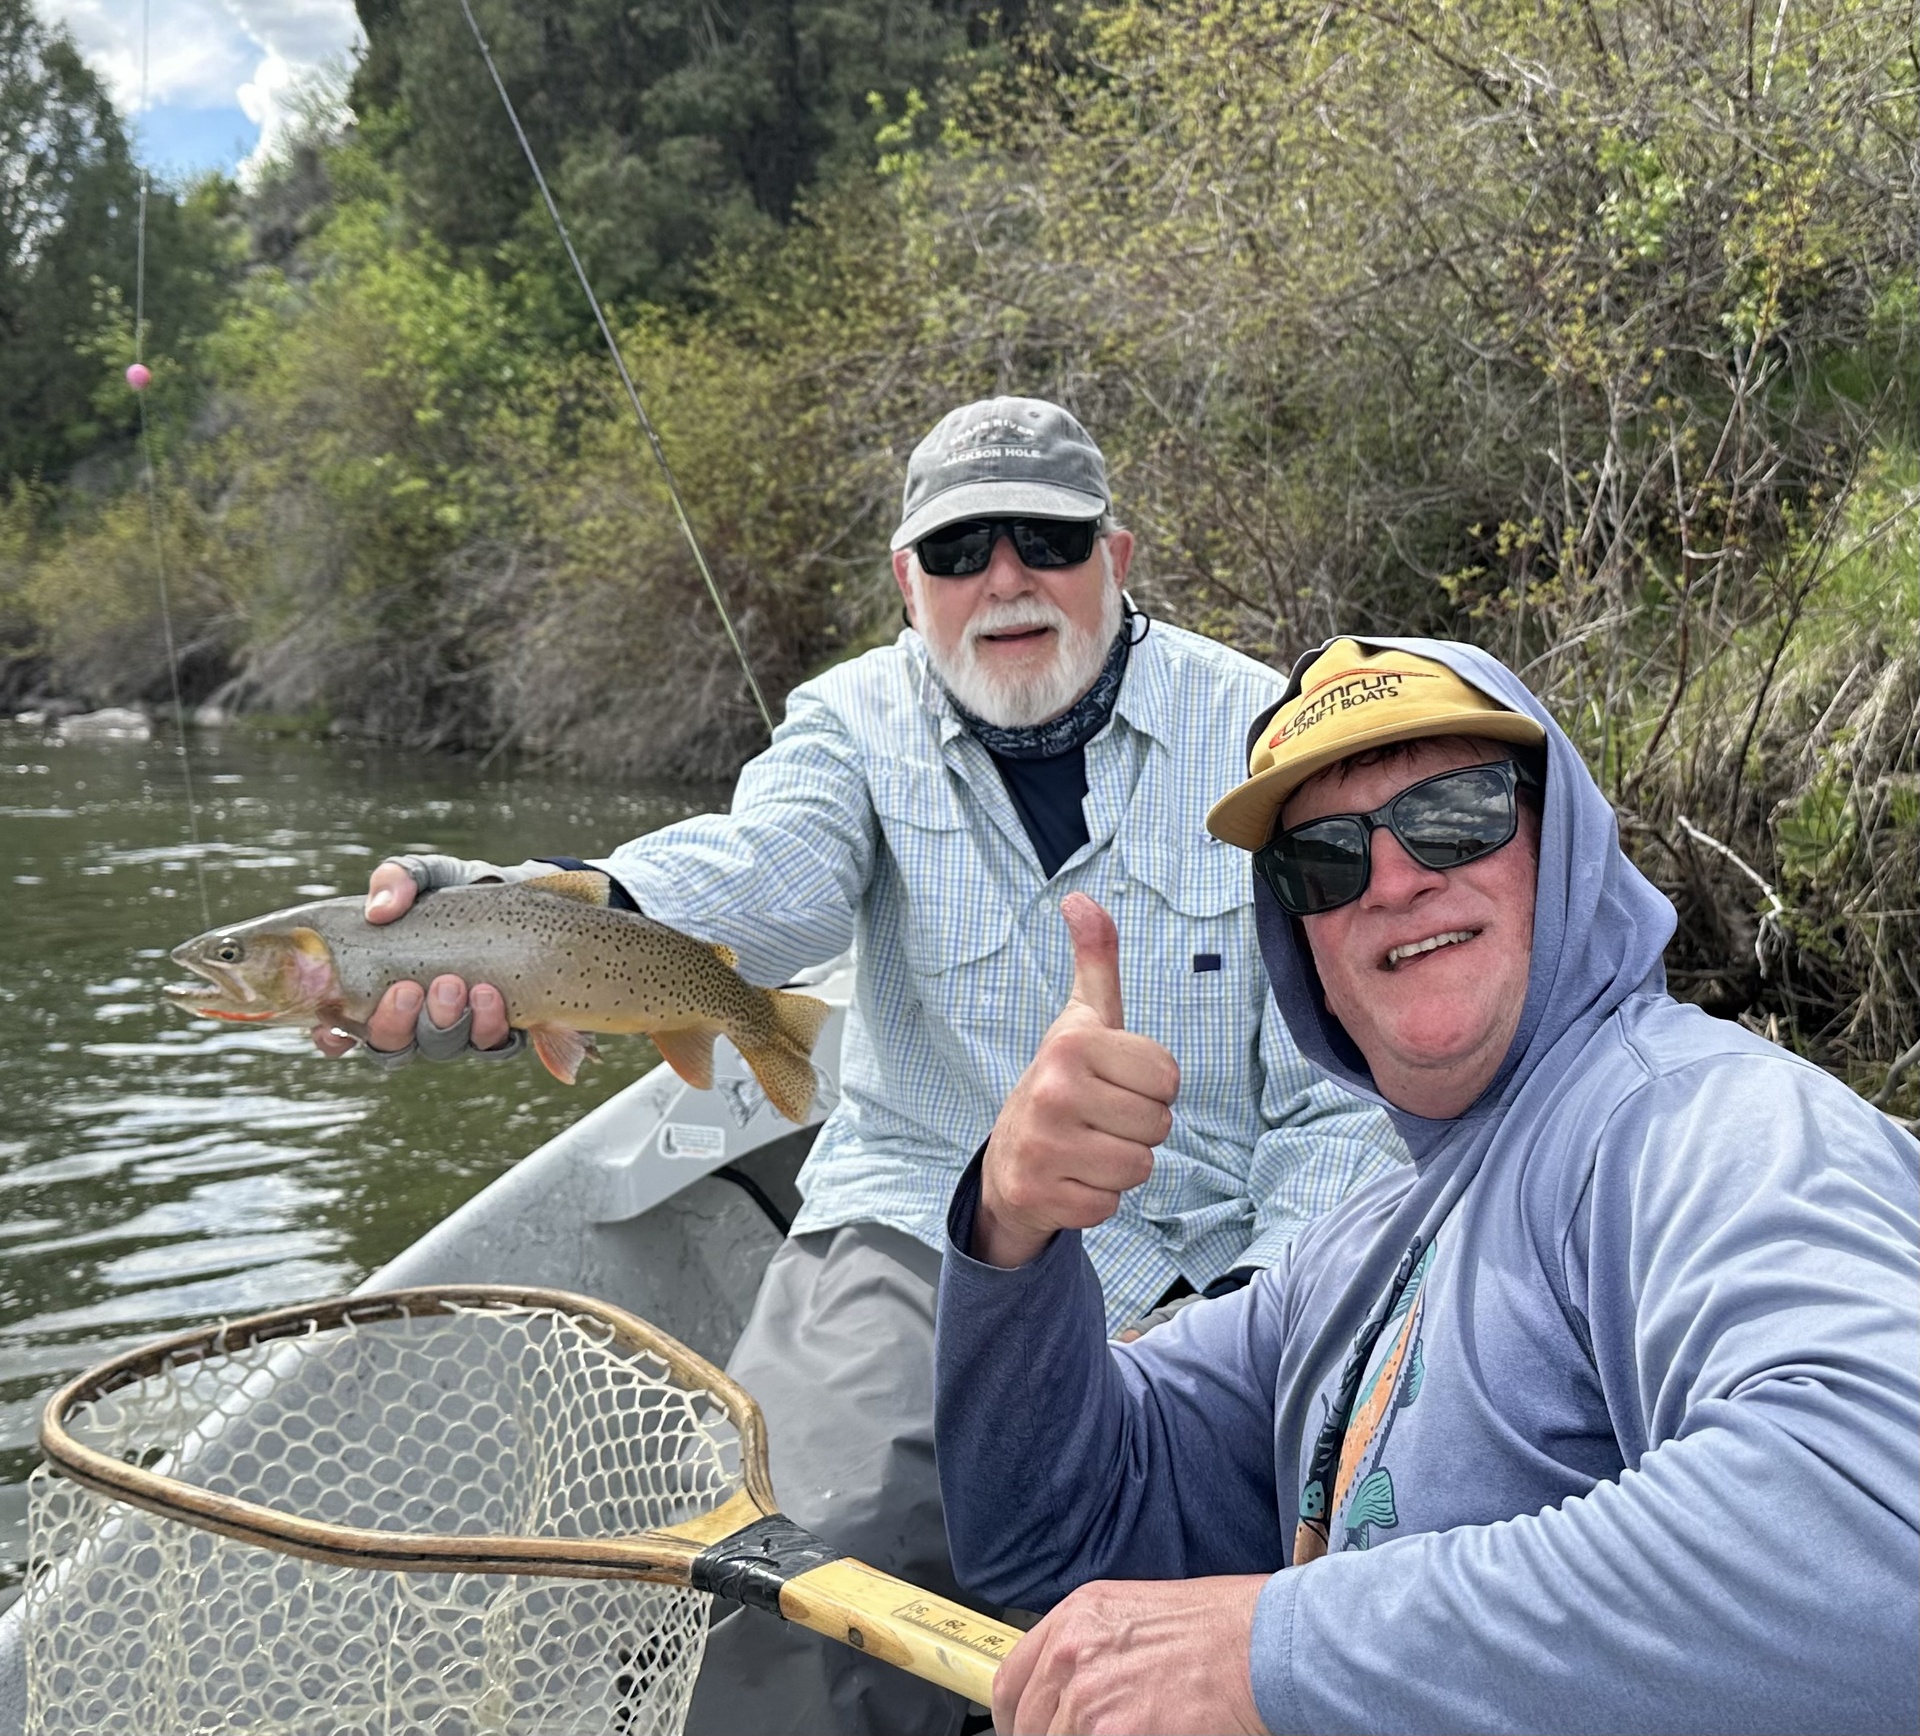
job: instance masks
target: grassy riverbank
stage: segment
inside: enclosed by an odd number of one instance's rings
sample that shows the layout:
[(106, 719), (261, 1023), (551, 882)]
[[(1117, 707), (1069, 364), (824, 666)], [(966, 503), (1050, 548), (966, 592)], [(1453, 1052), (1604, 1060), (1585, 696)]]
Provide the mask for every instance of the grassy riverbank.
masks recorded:
[[(1062, 397), (1097, 431), (1144, 552), (1138, 593), (1151, 610), (1281, 663), (1335, 629), (1465, 633), (1510, 657), (1568, 721), (1622, 812), (1627, 845), (1680, 906), (1675, 985), (1873, 1086), (1920, 1037), (1920, 295), (1915, 286), (1916, 81), (1907, 10), (1862, 0), (1684, 17), (1651, 0), (1442, 6), (1419, 20), (1370, 7), (1171, 1), (943, 20), (864, 106), (851, 60), (802, 30), (795, 53), (823, 55), (816, 144), (785, 193), (694, 196), (678, 156), (595, 85), (594, 60), (518, 42), (508, 63), (674, 465), (760, 681), (771, 694), (892, 629), (884, 551), (905, 451), (950, 403), (1002, 388)], [(722, 774), (753, 750), (761, 728), (645, 451), (493, 114), (480, 108), (485, 186), (463, 190), (450, 110), (421, 106), (465, 49), (375, 19), (350, 126), (326, 120), (251, 193), (199, 206), (230, 251), (218, 315), (157, 359), (158, 514), (133, 487), (129, 394), (115, 382), (112, 298), (93, 327), (101, 438), (65, 475), (16, 478), (0, 517), (0, 628), (50, 679), (98, 704), (164, 695), (153, 566), (163, 552), (190, 694), (334, 720), (403, 742), (525, 752), (625, 771)], [(713, 162), (753, 160), (725, 105), (699, 122)], [(559, 13), (582, 41), (603, 23), (580, 7)], [(562, 76), (580, 85), (571, 111), (542, 97)], [(1920, 1067), (1895, 1100), (1920, 1111)]]

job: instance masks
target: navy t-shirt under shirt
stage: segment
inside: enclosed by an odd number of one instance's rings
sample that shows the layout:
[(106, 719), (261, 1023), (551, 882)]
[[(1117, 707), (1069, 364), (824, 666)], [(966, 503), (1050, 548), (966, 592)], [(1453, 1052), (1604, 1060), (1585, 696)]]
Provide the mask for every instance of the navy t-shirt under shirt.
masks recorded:
[(1041, 864), (1044, 876), (1049, 879), (1090, 838), (1083, 809), (1087, 788), (1084, 743), (1048, 758), (1014, 757), (988, 751), (999, 772)]

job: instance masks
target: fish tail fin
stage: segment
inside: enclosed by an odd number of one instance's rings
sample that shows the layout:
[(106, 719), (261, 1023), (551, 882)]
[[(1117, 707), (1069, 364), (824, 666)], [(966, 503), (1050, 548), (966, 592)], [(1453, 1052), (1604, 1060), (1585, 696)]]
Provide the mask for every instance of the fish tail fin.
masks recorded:
[(815, 997), (778, 990), (768, 991), (775, 1032), (766, 1042), (742, 1048), (742, 1055), (779, 1114), (797, 1124), (803, 1124), (818, 1087), (810, 1054), (831, 1008)]

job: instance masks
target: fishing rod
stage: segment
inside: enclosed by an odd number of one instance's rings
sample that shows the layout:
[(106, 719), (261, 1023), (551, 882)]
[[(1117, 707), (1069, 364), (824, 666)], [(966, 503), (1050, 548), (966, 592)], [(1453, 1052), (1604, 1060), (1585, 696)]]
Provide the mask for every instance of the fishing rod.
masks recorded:
[[(212, 927), (186, 729), (186, 723), (159, 511), (151, 431), (145, 394), (153, 376), (144, 362), (144, 289), (150, 170), (142, 160), (136, 224), (134, 359), (124, 373), (138, 406), (139, 443), (173, 707), (176, 738), (185, 793), (192, 861), (204, 926)], [(142, 0), (139, 114), (144, 118), (148, 102), (149, 56), (149, 0)]]
[(572, 242), (553, 195), (468, 0), (459, 0), (459, 5), (490, 74), (551, 219), (611, 355), (628, 398), (663, 477), (679, 527), (697, 565), (770, 735), (776, 726), (699, 543), (663, 447), (625, 361), (624, 356)]

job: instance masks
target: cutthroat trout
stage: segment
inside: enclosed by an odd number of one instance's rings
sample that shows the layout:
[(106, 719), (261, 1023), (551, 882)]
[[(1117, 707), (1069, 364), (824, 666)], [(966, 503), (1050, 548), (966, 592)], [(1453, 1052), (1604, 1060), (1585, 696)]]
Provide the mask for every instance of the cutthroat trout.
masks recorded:
[(753, 986), (738, 975), (730, 948), (701, 943), (646, 917), (607, 906), (604, 879), (596, 874), (560, 873), (515, 884), (454, 887), (425, 894), (394, 924), (369, 924), (361, 897), (324, 899), (207, 932), (173, 950), (172, 959), (204, 980), (163, 991), (172, 1005), (203, 1016), (259, 1024), (333, 1026), (363, 1039), (375, 1005), (390, 985), (409, 978), (424, 985), (443, 973), (497, 986), (506, 1001), (510, 1025), (526, 1030), (540, 1059), (557, 1078), (572, 1084), (581, 1062), (595, 1054), (589, 1033), (646, 1034), (681, 1078), (700, 1089), (711, 1086), (713, 1038), (722, 1032), (735, 1043), (777, 1111), (801, 1123), (816, 1091), (810, 1052), (829, 1007), (814, 997)]

